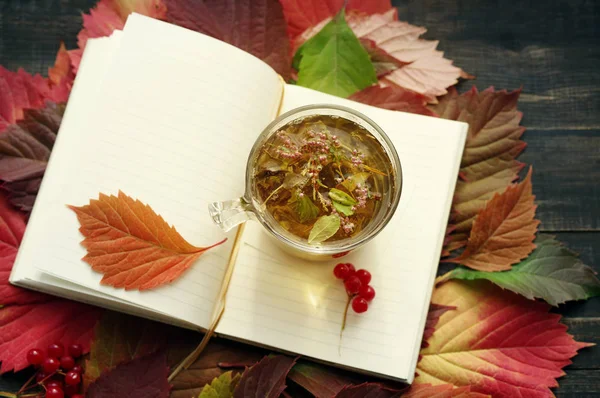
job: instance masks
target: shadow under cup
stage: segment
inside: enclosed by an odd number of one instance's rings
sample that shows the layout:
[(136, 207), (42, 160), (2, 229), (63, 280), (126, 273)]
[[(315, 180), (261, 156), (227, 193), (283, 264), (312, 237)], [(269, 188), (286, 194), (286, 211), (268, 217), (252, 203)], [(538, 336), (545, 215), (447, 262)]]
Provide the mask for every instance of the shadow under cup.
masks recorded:
[[(216, 224), (226, 231), (243, 222), (250, 220), (258, 221), (279, 246), (293, 255), (310, 260), (324, 260), (340, 256), (363, 245), (377, 235), (391, 219), (398, 205), (401, 193), (402, 181), (402, 173), (400, 161), (392, 142), (379, 126), (366, 116), (350, 108), (334, 105), (320, 104), (296, 108), (281, 115), (266, 127), (256, 141), (249, 155), (246, 171), (246, 186), (244, 196), (230, 201), (212, 203), (209, 207), (210, 214)], [(381, 195), (372, 218), (356, 235), (328, 242), (309, 244), (307, 240), (291, 233), (280, 224), (266, 208), (255, 182), (257, 163), (265, 145), (273, 135), (288, 125), (299, 124), (308, 119), (322, 116), (345, 119), (360, 127), (362, 132), (368, 136), (361, 143), (365, 142), (369, 149), (370, 156), (376, 156), (375, 163), (383, 168), (384, 177), (378, 177), (382, 186), (378, 191)]]

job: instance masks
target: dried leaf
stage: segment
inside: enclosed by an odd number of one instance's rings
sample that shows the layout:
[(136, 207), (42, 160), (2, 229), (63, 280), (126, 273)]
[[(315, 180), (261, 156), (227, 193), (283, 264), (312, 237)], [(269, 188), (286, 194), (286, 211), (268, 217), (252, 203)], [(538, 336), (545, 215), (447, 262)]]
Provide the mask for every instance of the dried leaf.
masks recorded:
[(167, 326), (132, 316), (111, 311), (105, 311), (100, 321), (96, 326), (94, 333), (94, 340), (91, 346), (89, 360), (86, 361), (85, 372), (83, 376), (85, 387), (96, 380), (103, 372), (111, 370), (121, 363), (156, 352), (166, 344), (166, 338)]
[(42, 302), (51, 299), (50, 296), (24, 289), (14, 286), (9, 283), (9, 278), (17, 252), (19, 246), (25, 229), (25, 224), (22, 215), (10, 208), (5, 198), (0, 195), (0, 306), (19, 304), (26, 304), (36, 302)]
[(355, 383), (356, 379), (345, 374), (341, 370), (313, 363), (299, 362), (292, 369), (288, 374), (288, 378), (305, 389), (317, 398), (329, 398), (334, 396), (346, 386)]
[(321, 0), (308, 2), (297, 0), (280, 0), (287, 24), (287, 30), (291, 40), (293, 40), (299, 35), (308, 29), (335, 15), (345, 6), (347, 11), (355, 11), (368, 14), (379, 13), (384, 13), (392, 8), (390, 0), (371, 0), (367, 1), (359, 0), (351, 0), (347, 1), (341, 0)]
[(236, 374), (233, 378), (231, 370), (214, 379), (211, 383), (206, 385), (203, 389), (198, 398), (233, 398), (233, 393), (240, 379), (240, 374)]
[(467, 139), (461, 163), (460, 178), (456, 187), (451, 217), (452, 233), (450, 248), (454, 250), (464, 246), (476, 215), (494, 194), (503, 192), (517, 177), (524, 164), (515, 159), (527, 145), (520, 139), (525, 129), (519, 125), (522, 115), (516, 108), (520, 90), (512, 92), (496, 91), (491, 88), (481, 92), (474, 88), (459, 96), (455, 89), (451, 89), (449, 94), (439, 99), (439, 104), (431, 107), (440, 117), (451, 120), (463, 121), (469, 124)]
[(257, 0), (240, 2), (232, 0), (164, 0), (167, 7), (167, 20), (172, 23), (199, 32), (206, 34), (233, 45), (258, 57), (268, 64), (287, 81), (290, 76), (290, 49), (289, 40), (285, 33), (286, 26), (281, 6), (277, 0)]
[(48, 69), (48, 74), (51, 84), (57, 86), (63, 86), (70, 93), (75, 76), (72, 70), (70, 57), (63, 42), (62, 41), (59, 50), (57, 54), (54, 66)]
[(430, 303), (425, 325), (421, 347), (424, 348), (428, 346), (428, 341), (435, 331), (436, 326), (440, 318), (445, 312), (456, 309), (456, 307), (449, 306)]
[(360, 173), (353, 174), (343, 181), (342, 184), (349, 192), (351, 192), (361, 185), (364, 185), (370, 176), (370, 173), (364, 172), (358, 172)]
[(208, 247), (195, 247), (184, 240), (174, 227), (170, 226), (148, 206), (138, 200), (134, 200), (120, 191), (118, 197), (101, 194), (98, 200), (90, 199), (90, 204), (79, 207), (68, 206), (76, 213), (81, 226), (80, 231), (86, 238), (81, 243), (89, 252), (83, 259), (96, 271), (105, 275), (100, 283), (120, 288), (146, 290), (172, 282), (191, 266), (198, 257), (207, 250), (224, 242), (225, 240)]
[(1, 187), (8, 195), (8, 199), (13, 206), (24, 212), (28, 213), (32, 210), (42, 181), (42, 177), (32, 177), (34, 178), (10, 182), (5, 182)]
[[(171, 394), (171, 398), (188, 398), (194, 396), (198, 396), (204, 386), (227, 371), (224, 367), (218, 366), (231, 364), (236, 365), (243, 370), (244, 366), (250, 366), (256, 363), (265, 355), (264, 351), (257, 348), (229, 341), (216, 340), (212, 340), (202, 354), (188, 369), (183, 370), (172, 380), (173, 388)], [(193, 350), (199, 341), (193, 341), (181, 348), (181, 355), (177, 355), (178, 359), (170, 363), (178, 363)], [(175, 342), (170, 339), (169, 346), (170, 352)]]
[(384, 87), (380, 85), (375, 85), (366, 88), (350, 96), (349, 99), (366, 104), (375, 106), (386, 109), (406, 112), (430, 116), (437, 116), (434, 112), (427, 108), (427, 98), (423, 95), (403, 88), (395, 85)]
[(112, 370), (101, 375), (95, 382), (90, 385), (86, 395), (87, 398), (112, 398), (117, 397), (140, 398), (165, 398), (169, 397), (170, 386), (167, 378), (169, 370), (167, 363), (166, 354), (163, 352), (158, 352), (148, 356), (135, 359), (129, 362), (120, 365)]
[(345, 387), (335, 395), (335, 398), (397, 398), (403, 396), (401, 391), (389, 389), (377, 383), (364, 383), (359, 385), (353, 385)]
[(334, 235), (338, 231), (340, 227), (340, 219), (338, 215), (334, 214), (330, 215), (325, 215), (321, 217), (316, 221), (311, 230), (308, 239), (309, 244), (315, 243), (316, 244), (320, 243), (328, 239)]
[(282, 392), (286, 387), (285, 383), (287, 374), (294, 365), (296, 360), (293, 358), (281, 355), (264, 357), (260, 362), (245, 371), (241, 377), (233, 395), (234, 398), (278, 398)]
[(463, 264), (471, 268), (483, 271), (497, 271), (510, 269), (511, 265), (525, 258), (535, 247), (533, 242), (539, 221), (534, 219), (536, 207), (532, 193), (531, 176), (532, 170), (530, 169), (525, 179), (520, 184), (508, 187), (504, 193), (495, 195), (478, 214), (473, 226), (466, 249), (460, 256), (445, 261)]
[(283, 184), (284, 189), (290, 189), (296, 187), (302, 188), (308, 181), (309, 177), (301, 174), (291, 172), (287, 173), (286, 173)]
[(567, 327), (559, 322), (560, 315), (549, 313), (550, 306), (542, 302), (532, 301), (508, 291), (503, 290), (486, 281), (448, 281), (434, 290), (432, 301), (441, 305), (456, 306), (456, 310), (447, 312), (441, 316), (435, 332), (429, 340), (429, 347), (421, 349), (421, 359), (417, 366), (417, 376), (413, 384), (431, 384), (436, 385), (447, 383), (457, 387), (470, 386), (472, 391), (502, 397), (552, 397), (549, 387), (557, 387), (556, 378), (564, 375), (562, 368), (571, 363), (570, 358), (577, 354), (577, 350), (591, 345), (577, 342), (566, 332)]
[(469, 386), (457, 388), (449, 384), (439, 384), (434, 386), (429, 384), (413, 384), (407, 392), (402, 395), (402, 398), (428, 398), (432, 397), (439, 398), (479, 398), (492, 397), (489, 395), (474, 392), (472, 392)]
[(535, 241), (537, 248), (522, 262), (513, 266), (511, 270), (503, 272), (489, 272), (475, 271), (460, 267), (453, 270), (447, 274), (444, 279), (460, 279), (467, 280), (486, 279), (501, 287), (522, 295), (529, 299), (541, 298), (550, 304), (555, 306), (570, 300), (581, 300), (600, 295), (600, 283), (593, 269), (583, 264), (574, 253), (563, 246), (551, 236), (545, 235), (539, 235)]
[(370, 60), (369, 56), (345, 21), (345, 14), (343, 10), (326, 25), (317, 34), (302, 45), (298, 50), (294, 58), (294, 65), (298, 72), (297, 84), (306, 87), (342, 97), (347, 97), (356, 92), (375, 83), (377, 79), (375, 70)]
[(100, 309), (86, 305), (66, 300), (55, 299), (44, 303), (15, 305), (0, 308), (0, 362), (1, 360), (0, 374), (11, 370), (18, 371), (29, 366), (26, 359), (27, 352), (33, 348), (46, 347), (52, 343), (59, 342), (66, 346), (73, 344), (81, 344), (86, 354), (89, 350), (90, 342), (93, 336), (93, 329), (101, 313)]

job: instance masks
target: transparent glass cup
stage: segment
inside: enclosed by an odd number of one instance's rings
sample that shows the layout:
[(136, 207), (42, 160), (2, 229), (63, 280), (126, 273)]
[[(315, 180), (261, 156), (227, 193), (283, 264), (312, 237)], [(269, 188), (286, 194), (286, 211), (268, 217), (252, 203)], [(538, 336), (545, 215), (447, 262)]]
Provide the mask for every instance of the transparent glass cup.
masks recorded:
[[(221, 202), (214, 202), (209, 205), (209, 212), (214, 222), (226, 232), (238, 225), (249, 220), (258, 221), (279, 246), (294, 255), (311, 260), (322, 260), (340, 257), (368, 242), (382, 230), (392, 217), (400, 200), (402, 184), (402, 173), (400, 160), (392, 143), (382, 129), (374, 122), (363, 114), (349, 108), (335, 105), (320, 104), (296, 108), (281, 115), (266, 127), (257, 139), (249, 155), (246, 169), (245, 194), (239, 198)], [(258, 158), (265, 143), (284, 126), (311, 116), (329, 116), (347, 119), (365, 129), (376, 139), (388, 160), (389, 170), (384, 170), (387, 174), (387, 186), (381, 197), (381, 204), (373, 217), (359, 233), (349, 238), (315, 244), (311, 244), (287, 231), (279, 223), (266, 209), (254, 184), (255, 169)]]

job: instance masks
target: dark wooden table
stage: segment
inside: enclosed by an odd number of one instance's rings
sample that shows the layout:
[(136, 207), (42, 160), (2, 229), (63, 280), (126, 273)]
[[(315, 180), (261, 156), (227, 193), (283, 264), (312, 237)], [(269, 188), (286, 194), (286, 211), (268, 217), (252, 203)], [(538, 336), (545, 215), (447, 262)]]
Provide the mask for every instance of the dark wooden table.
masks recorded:
[[(514, 2), (487, 0), (413, 0), (393, 2), (399, 9), (400, 19), (429, 28), (426, 38), (440, 40), (440, 48), (463, 69), (477, 76), (475, 82), (463, 82), (459, 87), (462, 91), (474, 84), (481, 89), (491, 86), (509, 89), (524, 87), (519, 106), (524, 113), (523, 125), (528, 127), (524, 137), (529, 146), (519, 159), (534, 166), (533, 185), (539, 206), (537, 214), (542, 223), (541, 230), (556, 235), (558, 239), (580, 253), (584, 262), (600, 270), (600, 10), (596, 0), (523, 0)], [(45, 73), (52, 63), (60, 41), (64, 41), (68, 48), (74, 48), (81, 21), (81, 12), (87, 11), (96, 0), (1, 0), (0, 5), (0, 64), (12, 70), (22, 67), (31, 72)], [(567, 375), (559, 380), (561, 386), (555, 390), (557, 397), (600, 397), (600, 346), (583, 350), (566, 369)], [(580, 341), (600, 343), (600, 298), (560, 306), (557, 311), (562, 314), (570, 332)], [(18, 384), (18, 377), (9, 375), (0, 378), (0, 389)]]

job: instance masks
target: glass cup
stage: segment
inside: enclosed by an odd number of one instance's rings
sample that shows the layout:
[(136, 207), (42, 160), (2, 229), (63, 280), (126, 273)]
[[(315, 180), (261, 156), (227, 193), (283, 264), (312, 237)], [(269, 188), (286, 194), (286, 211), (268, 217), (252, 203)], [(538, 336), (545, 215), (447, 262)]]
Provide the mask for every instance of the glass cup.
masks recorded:
[[(402, 174), (400, 161), (392, 142), (378, 125), (366, 116), (350, 108), (334, 105), (320, 104), (296, 108), (281, 115), (266, 127), (257, 139), (249, 155), (246, 169), (245, 192), (242, 197), (232, 200), (209, 204), (209, 212), (214, 222), (226, 232), (241, 223), (250, 220), (258, 221), (279, 246), (294, 255), (311, 260), (322, 260), (340, 257), (362, 246), (378, 234), (391, 219), (399, 203), (402, 185)], [(288, 124), (297, 123), (303, 119), (312, 116), (329, 116), (342, 118), (352, 121), (369, 132), (378, 142), (387, 159), (388, 170), (383, 170), (387, 175), (387, 185), (382, 193), (381, 202), (374, 216), (363, 229), (354, 236), (334, 241), (311, 244), (283, 228), (279, 223), (266, 209), (254, 184), (255, 167), (262, 148), (272, 135)]]

